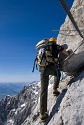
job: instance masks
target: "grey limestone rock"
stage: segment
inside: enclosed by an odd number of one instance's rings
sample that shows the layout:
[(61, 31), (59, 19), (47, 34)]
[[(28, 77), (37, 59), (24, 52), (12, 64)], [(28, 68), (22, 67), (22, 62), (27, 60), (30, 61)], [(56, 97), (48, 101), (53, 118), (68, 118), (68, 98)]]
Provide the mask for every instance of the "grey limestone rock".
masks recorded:
[[(68, 45), (68, 49), (72, 49), (73, 50), (73, 54), (65, 61), (63, 60), (67, 57), (63, 55), (64, 54), (60, 55), (61, 63), (62, 61), (61, 66), (63, 71), (69, 73), (69, 74), (73, 74), (77, 72), (80, 68), (80, 67), (84, 66), (84, 40), (79, 34), (76, 30), (74, 26), (68, 16), (67, 16), (64, 23), (60, 28), (60, 29), (57, 39), (59, 44), (61, 45), (66, 44)], [(84, 1), (82, 0), (74, 0), (74, 2), (70, 11), (71, 11), (72, 14), (77, 25), (80, 30), (82, 35), (84, 36)]]

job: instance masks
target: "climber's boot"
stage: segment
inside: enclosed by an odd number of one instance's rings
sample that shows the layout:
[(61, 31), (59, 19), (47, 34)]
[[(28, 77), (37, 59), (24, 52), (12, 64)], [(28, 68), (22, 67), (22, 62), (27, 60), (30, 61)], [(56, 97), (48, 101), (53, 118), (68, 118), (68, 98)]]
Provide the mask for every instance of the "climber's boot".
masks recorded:
[(46, 112), (42, 115), (41, 116), (41, 122), (46, 122), (46, 121), (49, 116), (47, 112)]
[(53, 91), (53, 96), (59, 96), (60, 93), (57, 89)]

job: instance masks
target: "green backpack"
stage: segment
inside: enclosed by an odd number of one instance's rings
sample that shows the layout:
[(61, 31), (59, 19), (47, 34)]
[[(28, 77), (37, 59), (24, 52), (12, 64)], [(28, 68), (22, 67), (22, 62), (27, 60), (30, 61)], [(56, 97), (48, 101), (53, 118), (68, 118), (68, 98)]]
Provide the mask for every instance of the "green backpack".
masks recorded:
[(51, 63), (57, 63), (58, 62), (58, 58), (55, 58), (51, 55), (53, 55), (52, 52), (52, 44), (54, 44), (47, 39), (44, 39), (40, 41), (36, 44), (36, 49), (38, 50), (38, 54), (36, 56), (34, 63), (33, 71), (34, 71), (35, 63), (37, 68), (38, 64), (40, 66), (44, 66), (45, 67)]

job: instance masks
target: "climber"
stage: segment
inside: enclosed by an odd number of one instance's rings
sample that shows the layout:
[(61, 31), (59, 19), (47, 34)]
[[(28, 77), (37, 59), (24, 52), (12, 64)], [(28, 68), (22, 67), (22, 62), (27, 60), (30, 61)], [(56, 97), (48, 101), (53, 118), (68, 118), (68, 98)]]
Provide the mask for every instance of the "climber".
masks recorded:
[[(59, 68), (59, 63), (57, 59), (57, 62), (51, 63), (45, 67), (46, 66), (40, 66), (40, 71), (39, 69), (40, 73), (41, 85), (40, 102), (40, 107), (41, 121), (44, 122), (46, 122), (44, 121), (48, 118), (47, 107), (47, 97), (48, 87), (49, 79), (49, 75), (53, 75), (54, 76), (54, 80), (53, 93), (54, 96), (58, 96), (60, 93), (57, 89), (59, 84), (60, 76), (61, 76), (60, 71), (58, 68)], [(50, 43), (51, 41), (52, 45), (52, 52), (54, 56), (54, 58), (57, 58), (58, 60), (58, 54), (61, 52), (66, 55), (67, 55), (67, 56), (71, 54), (72, 51), (70, 50), (66, 51), (63, 47), (58, 45), (57, 42), (57, 40), (53, 37), (52, 36), (49, 40)]]
[[(57, 40), (54, 37), (52, 37), (48, 40), (49, 42), (46, 41), (46, 43), (51, 43), (50, 45), (48, 45), (48, 47), (47, 46), (45, 50), (46, 52), (45, 52), (48, 55), (48, 57), (46, 57), (46, 55), (44, 56), (45, 57), (44, 60), (43, 60), (43, 56), (41, 57), (41, 55), (40, 56), (39, 55), (37, 57), (39, 57), (37, 60), (37, 64), (39, 64), (40, 66), (39, 66), (40, 68), (39, 68), (39, 71), (40, 71), (40, 79), (41, 79), (41, 92), (40, 92), (40, 114), (41, 114), (41, 120), (42, 122), (45, 122), (46, 119), (48, 118), (48, 113), (47, 113), (47, 93), (48, 93), (48, 83), (49, 83), (49, 75), (53, 75), (54, 76), (54, 85), (53, 85), (53, 96), (58, 96), (60, 93), (57, 89), (59, 85), (60, 77), (61, 76), (60, 70), (59, 70), (59, 59), (58, 59), (58, 55), (61, 52), (64, 54), (67, 55), (67, 56), (71, 54), (71, 50), (66, 51), (63, 47), (57, 44)], [(44, 63), (41, 65), (42, 60), (43, 61), (47, 63)], [(42, 44), (43, 41), (41, 40), (41, 42), (40, 42), (41, 44), (40, 45)], [(40, 57), (42, 58), (42, 59), (40, 59), (41, 61), (39, 61), (39, 59)], [(48, 61), (45, 61), (46, 59), (47, 58)], [(49, 54), (49, 50), (51, 51)], [(51, 54), (53, 55), (51, 56)], [(42, 51), (41, 54), (42, 54)], [(42, 47), (41, 48), (42, 49)], [(50, 58), (48, 59), (48, 58)], [(44, 40), (45, 41), (45, 40)], [(38, 45), (38, 44), (37, 44)], [(50, 48), (50, 49), (49, 49)], [(43, 51), (43, 50), (42, 50)], [(51, 59), (50, 59), (51, 58)], [(40, 63), (39, 63), (40, 62)]]

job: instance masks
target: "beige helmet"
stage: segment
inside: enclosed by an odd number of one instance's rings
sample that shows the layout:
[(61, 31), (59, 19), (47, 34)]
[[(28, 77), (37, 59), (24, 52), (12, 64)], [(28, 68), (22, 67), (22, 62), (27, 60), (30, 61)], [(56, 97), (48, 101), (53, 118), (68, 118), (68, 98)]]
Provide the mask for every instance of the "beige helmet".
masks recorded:
[(51, 42), (57, 42), (56, 38), (52, 37), (48, 40)]

